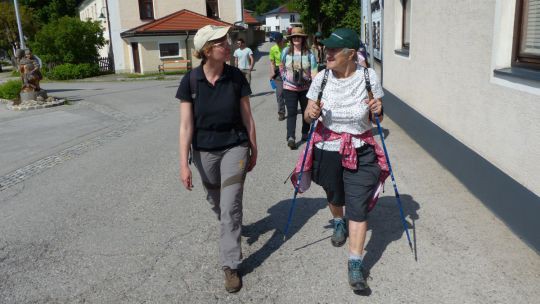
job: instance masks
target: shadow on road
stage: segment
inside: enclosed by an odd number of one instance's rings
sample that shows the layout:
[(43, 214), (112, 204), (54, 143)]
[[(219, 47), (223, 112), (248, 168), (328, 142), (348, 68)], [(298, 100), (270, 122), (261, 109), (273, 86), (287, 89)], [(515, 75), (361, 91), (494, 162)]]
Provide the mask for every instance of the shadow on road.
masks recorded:
[[(398, 240), (402, 243), (400, 246), (408, 246), (406, 237), (403, 236), (404, 232), (398, 207), (394, 196), (380, 197), (376, 206), (371, 213), (368, 222), (368, 227), (371, 231), (371, 236), (365, 248), (366, 252), (363, 263), (366, 270), (366, 276), (369, 276), (369, 273), (373, 266), (379, 261), (387, 247), (391, 243)], [(417, 211), (420, 209), (420, 204), (414, 200), (412, 196), (405, 194), (400, 194), (401, 201), (403, 206), (403, 211), (406, 219), (412, 220), (412, 224), (407, 221), (409, 232), (414, 249), (414, 258), (417, 258), (416, 253), (416, 240), (415, 221), (419, 219)]]
[(256, 97), (261, 96), (274, 94), (274, 91), (267, 91), (265, 92), (261, 92), (254, 94), (250, 95), (250, 97)]
[[(291, 204), (291, 200), (287, 199), (279, 202), (268, 209), (268, 215), (264, 218), (256, 222), (243, 227), (242, 235), (248, 238), (247, 241), (250, 245), (256, 242), (260, 236), (272, 230), (273, 233), (269, 240), (258, 250), (245, 259), (242, 265), (243, 273), (248, 274), (258, 267), (285, 243), (283, 231), (287, 221), (289, 211)], [(298, 198), (291, 223), (289, 229), (287, 239), (289, 239), (300, 230), (310, 218), (316, 214), (319, 210), (324, 209), (327, 205), (326, 199)]]
[[(381, 126), (381, 127), (383, 134), (385, 141), (389, 135), (389, 129), (387, 129)], [(373, 136), (377, 137), (379, 136), (379, 132), (377, 127), (373, 127), (375, 128), (372, 128), (372, 132)]]
[(74, 91), (85, 90), (83, 89), (46, 89), (47, 93), (52, 93), (63, 92)]
[[(253, 50), (253, 55), (255, 62), (257, 62), (262, 58), (269, 55), (269, 52), (261, 51), (257, 48), (258, 49)], [(270, 62), (268, 62), (268, 65), (270, 65)]]

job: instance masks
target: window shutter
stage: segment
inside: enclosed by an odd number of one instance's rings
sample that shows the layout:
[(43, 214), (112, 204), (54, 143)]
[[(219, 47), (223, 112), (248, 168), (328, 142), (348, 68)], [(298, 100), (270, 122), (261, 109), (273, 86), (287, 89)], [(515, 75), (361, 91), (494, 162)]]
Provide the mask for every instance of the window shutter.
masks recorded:
[(523, 13), (523, 30), (522, 32), (523, 36), (521, 41), (520, 52), (521, 53), (539, 56), (540, 54), (540, 0), (530, 0), (525, 2)]

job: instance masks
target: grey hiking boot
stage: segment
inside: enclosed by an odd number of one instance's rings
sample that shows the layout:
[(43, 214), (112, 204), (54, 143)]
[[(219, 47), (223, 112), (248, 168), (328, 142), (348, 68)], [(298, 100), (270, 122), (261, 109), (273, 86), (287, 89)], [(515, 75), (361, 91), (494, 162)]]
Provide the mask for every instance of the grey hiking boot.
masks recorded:
[(285, 118), (285, 113), (278, 113), (278, 120), (281, 121), (285, 120), (286, 116)]
[(338, 247), (342, 246), (345, 242), (347, 237), (347, 230), (345, 221), (342, 219), (333, 219), (334, 225), (333, 235), (331, 237), (331, 242), (333, 246)]
[(294, 138), (293, 137), (289, 137), (287, 141), (287, 143), (288, 147), (292, 150), (295, 150), (296, 148), (296, 143)]
[(362, 268), (362, 259), (348, 259), (348, 278), (350, 286), (354, 292), (361, 292), (367, 290), (369, 287), (363, 275)]
[(242, 285), (242, 283), (240, 275), (237, 269), (232, 269), (229, 267), (223, 267), (223, 270), (225, 274), (225, 288), (227, 292), (232, 293), (237, 292), (241, 289)]

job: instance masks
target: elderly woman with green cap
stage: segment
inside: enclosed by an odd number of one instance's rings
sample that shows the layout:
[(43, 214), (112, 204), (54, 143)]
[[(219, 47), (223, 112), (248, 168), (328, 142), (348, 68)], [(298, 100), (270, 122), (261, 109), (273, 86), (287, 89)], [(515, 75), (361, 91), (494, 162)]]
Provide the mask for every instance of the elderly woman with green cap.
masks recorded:
[[(381, 99), (383, 91), (374, 70), (357, 65), (357, 52), (361, 44), (357, 34), (353, 30), (341, 28), (334, 31), (328, 38), (321, 41), (326, 51), (327, 70), (321, 72), (315, 77), (307, 94), (308, 104), (304, 117), (305, 121), (309, 123), (316, 119), (319, 120), (311, 142), (311, 166), (312, 180), (323, 188), (326, 193), (329, 208), (333, 217), (334, 229), (331, 239), (332, 245), (338, 247), (344, 245), (348, 235), (349, 243), (348, 275), (351, 288), (356, 291), (367, 290), (368, 286), (363, 274), (362, 258), (367, 228), (367, 219), (368, 213), (374, 205), (383, 182), (388, 175), (388, 171), (383, 152), (375, 141), (371, 132), (374, 115), (378, 115), (382, 120), (383, 110)], [(371, 84), (374, 99), (369, 100), (366, 85), (367, 75)], [(320, 106), (316, 102), (323, 83), (325, 83)], [(344, 215), (348, 221), (347, 227)]]
[(239, 69), (225, 63), (230, 59), (231, 47), (228, 35), (229, 27), (207, 25), (199, 30), (194, 37), (194, 56), (202, 60), (201, 65), (186, 74), (181, 81), (176, 96), (180, 101), (180, 124), (179, 147), (181, 180), (186, 189), (191, 191), (193, 186), (189, 158), (191, 148), (194, 163), (202, 180), (203, 187), (207, 195), (207, 199), (220, 222), (220, 239), (219, 244), (220, 260), (225, 276), (225, 289), (229, 292), (237, 292), (242, 286), (239, 268), (242, 258), (240, 238), (242, 226), (242, 200), (246, 173), (254, 168), (257, 158), (257, 147), (254, 121), (251, 113), (249, 97), (251, 90), (246, 78)]

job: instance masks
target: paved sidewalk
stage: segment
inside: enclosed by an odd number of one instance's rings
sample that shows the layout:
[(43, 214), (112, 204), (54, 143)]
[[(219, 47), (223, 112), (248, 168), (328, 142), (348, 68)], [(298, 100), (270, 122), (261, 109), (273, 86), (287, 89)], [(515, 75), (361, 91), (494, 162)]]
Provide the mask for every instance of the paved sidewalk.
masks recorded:
[[(21, 180), (0, 192), (0, 303), (535, 303), (540, 297), (540, 259), (538, 254), (518, 238), (457, 180), (388, 117), (383, 122), (390, 155), (417, 255), (410, 252), (399, 218), (390, 181), (386, 185), (386, 190), (370, 217), (366, 259), (370, 272), (369, 283), (373, 291), (369, 297), (354, 295), (347, 285), (346, 247), (334, 248), (330, 243), (331, 227), (323, 191), (315, 185), (298, 200), (289, 239), (283, 242), (283, 233), (292, 194), (292, 185), (282, 183), (293, 167), (299, 152), (288, 150), (285, 138), (285, 122), (278, 122), (275, 98), (269, 86), (267, 60), (262, 56), (253, 73), (252, 108), (257, 128), (260, 154), (257, 168), (247, 176), (244, 199), (244, 287), (238, 294), (228, 294), (223, 287), (223, 275), (218, 264), (218, 224), (207, 202), (198, 175), (194, 175), (195, 190), (188, 192), (181, 187), (178, 174), (178, 105), (174, 98), (178, 80), (104, 83), (51, 83), (47, 85), (56, 95), (75, 99), (74, 105), (37, 111), (28, 117), (0, 111), (0, 131), (14, 134), (28, 125), (34, 132), (25, 132), (35, 141), (42, 135), (44, 143), (27, 150), (14, 146), (12, 151), (7, 151), (5, 137), (0, 136), (0, 155), (10, 153), (17, 161), (0, 157), (0, 178), (19, 168), (49, 159), (50, 165), (21, 176)], [(271, 45), (264, 44), (259, 55), (265, 55)], [(31, 156), (31, 160), (16, 155), (21, 151)], [(57, 141), (46, 145), (47, 137)]]

